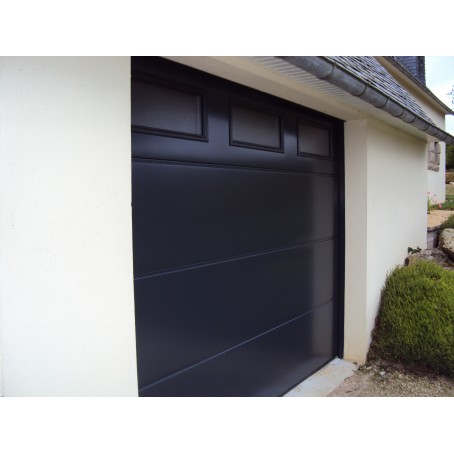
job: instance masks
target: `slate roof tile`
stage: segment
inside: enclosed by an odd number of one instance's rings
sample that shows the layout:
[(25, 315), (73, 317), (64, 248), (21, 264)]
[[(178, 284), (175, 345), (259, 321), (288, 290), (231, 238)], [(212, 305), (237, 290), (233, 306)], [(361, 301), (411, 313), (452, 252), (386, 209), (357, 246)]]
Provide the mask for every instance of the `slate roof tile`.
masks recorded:
[(434, 123), (412, 97), (386, 70), (373, 56), (331, 56), (325, 58), (369, 85), (376, 89), (413, 113), (433, 125)]

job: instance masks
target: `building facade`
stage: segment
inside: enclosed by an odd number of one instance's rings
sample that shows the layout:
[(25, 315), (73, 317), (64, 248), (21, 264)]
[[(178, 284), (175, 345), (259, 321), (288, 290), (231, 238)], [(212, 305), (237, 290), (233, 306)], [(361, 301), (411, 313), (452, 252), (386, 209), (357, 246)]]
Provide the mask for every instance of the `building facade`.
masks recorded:
[[(444, 199), (444, 143), (454, 139), (443, 131), (446, 109), (388, 58), (333, 57), (320, 60), (270, 57), (180, 57), (156, 59), (74, 57), (27, 58), (0, 58), (0, 212), (0, 338), (2, 395), (11, 396), (258, 395), (279, 395), (336, 356), (360, 363), (365, 362), (386, 273), (404, 261), (408, 248), (426, 245), (426, 192), (430, 189)], [(439, 152), (438, 171), (428, 169), (432, 142)], [(362, 84), (366, 98), (351, 92)]]

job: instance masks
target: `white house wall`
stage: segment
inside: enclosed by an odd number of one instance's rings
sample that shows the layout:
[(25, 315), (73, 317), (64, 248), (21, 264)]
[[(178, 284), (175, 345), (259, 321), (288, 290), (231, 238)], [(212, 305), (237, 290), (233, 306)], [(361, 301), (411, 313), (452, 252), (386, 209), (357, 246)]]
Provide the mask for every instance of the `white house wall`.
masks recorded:
[[(446, 146), (444, 142), (439, 142), (440, 158), (440, 163), (438, 171), (428, 169), (426, 173), (427, 183), (427, 192), (430, 192), (436, 195), (436, 201), (440, 202), (444, 202), (446, 199), (445, 174), (446, 152)], [(445, 114), (439, 108), (434, 106), (427, 98), (417, 93), (415, 89), (410, 89), (410, 87), (406, 87), (413, 97), (440, 129), (445, 130), (446, 123), (445, 120)], [(438, 139), (430, 138), (433, 142)], [(426, 150), (426, 161), (428, 156)]]
[(424, 183), (427, 171), (426, 145), (423, 141), (371, 120), (368, 124), (368, 193), (367, 197), (368, 253), (368, 313), (366, 331), (370, 332), (373, 328), (380, 300), (380, 295), (387, 273), (397, 265), (402, 265), (408, 253), (407, 248), (425, 247), (427, 240), (427, 219), (426, 208), (422, 201), (426, 199)]
[(0, 213), (0, 293), (3, 394), (7, 396), (135, 396), (137, 391), (132, 260), (131, 205), (130, 86), (130, 58), (0, 58)]
[[(0, 315), (3, 386), (3, 395), (137, 395), (132, 252), (131, 209), (130, 66), (130, 58), (2, 58), (0, 62), (0, 213)], [(345, 358), (360, 362), (365, 360), (386, 274), (405, 259), (408, 247), (424, 246), (426, 239), (425, 197), (427, 176), (425, 141), (366, 116), (337, 101), (330, 103), (328, 95), (301, 87), (294, 81), (267, 71), (257, 74), (257, 66), (240, 59), (205, 59), (183, 59), (191, 65), (299, 103), (348, 120), (345, 124), (345, 218), (346, 233), (345, 306)]]
[[(403, 74), (384, 59), (380, 58), (379, 60), (396, 79), (411, 95), (438, 127), (445, 131), (445, 113), (442, 107), (434, 101), (431, 97), (415, 86), (415, 84), (407, 79)], [(446, 147), (443, 142), (439, 142), (440, 152), (440, 162), (439, 171), (427, 170), (427, 192), (431, 192), (432, 194), (436, 194), (437, 201), (441, 202), (445, 202), (445, 169), (446, 155), (445, 151)], [(437, 139), (431, 138), (427, 139), (434, 141)]]
[(427, 170), (427, 192), (432, 193), (431, 197), (437, 202), (444, 202), (446, 199), (445, 171), (446, 161), (446, 147), (445, 143), (439, 142), (440, 152), (440, 160), (439, 171)]
[[(436, 201), (440, 202), (444, 202), (446, 199), (445, 174), (446, 152), (446, 144), (439, 141), (440, 159), (439, 171), (430, 170), (428, 169), (426, 173), (427, 177), (427, 192), (430, 192), (436, 195)], [(411, 93), (414, 98), (439, 128), (445, 130), (446, 125), (445, 114), (438, 106), (434, 106), (433, 101), (428, 99), (417, 92), (414, 88), (407, 86), (407, 90)], [(429, 139), (433, 141), (437, 140), (433, 138)], [(426, 152), (426, 161), (427, 159), (427, 150)]]
[(387, 275), (393, 268), (404, 263), (408, 247), (423, 247), (426, 243), (426, 210), (423, 201), (425, 196), (426, 158), (424, 141), (398, 131), (378, 121), (368, 120), (347, 122), (345, 128), (345, 209), (346, 225), (345, 290), (345, 335), (344, 358), (361, 363), (365, 361), (371, 339), (371, 335), (379, 308), (381, 292)]
[(366, 323), (368, 308), (367, 299), (368, 277), (368, 216), (367, 193), (368, 187), (367, 120), (346, 121), (344, 129), (345, 141), (345, 278), (344, 356), (349, 359), (360, 362), (364, 361), (367, 351), (369, 340), (369, 334), (366, 330)]

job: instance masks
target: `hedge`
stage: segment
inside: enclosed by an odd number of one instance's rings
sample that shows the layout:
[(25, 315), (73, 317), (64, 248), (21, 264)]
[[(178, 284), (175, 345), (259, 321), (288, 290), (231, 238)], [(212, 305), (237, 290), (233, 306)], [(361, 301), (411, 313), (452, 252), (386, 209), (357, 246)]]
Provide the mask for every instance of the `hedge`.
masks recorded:
[(454, 377), (454, 272), (445, 269), (431, 262), (418, 261), (414, 265), (396, 268), (388, 275), (382, 294), (382, 300), (372, 340), (370, 355)]

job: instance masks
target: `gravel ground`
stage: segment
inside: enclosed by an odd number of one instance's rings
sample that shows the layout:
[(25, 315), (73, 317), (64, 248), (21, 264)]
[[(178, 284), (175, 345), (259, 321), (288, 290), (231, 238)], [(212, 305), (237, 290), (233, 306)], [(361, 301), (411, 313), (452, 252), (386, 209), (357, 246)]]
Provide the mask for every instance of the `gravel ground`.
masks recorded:
[(443, 210), (432, 210), (428, 216), (428, 227), (432, 227), (437, 226), (441, 224), (454, 213), (453, 211)]
[(329, 397), (454, 397), (454, 380), (450, 379), (446, 377), (409, 371), (398, 365), (389, 363), (382, 361), (368, 363), (357, 370), (354, 375), (348, 378), (337, 388), (329, 394)]
[[(352, 376), (348, 378), (338, 387), (327, 396), (329, 397), (454, 397), (454, 380), (441, 376), (412, 371), (400, 365), (381, 360), (367, 363), (359, 368)], [(437, 249), (420, 252), (421, 259), (432, 260), (444, 267), (452, 268), (452, 263), (444, 257), (443, 252)], [(428, 216), (428, 227), (442, 224), (453, 212), (451, 211), (434, 210)]]

